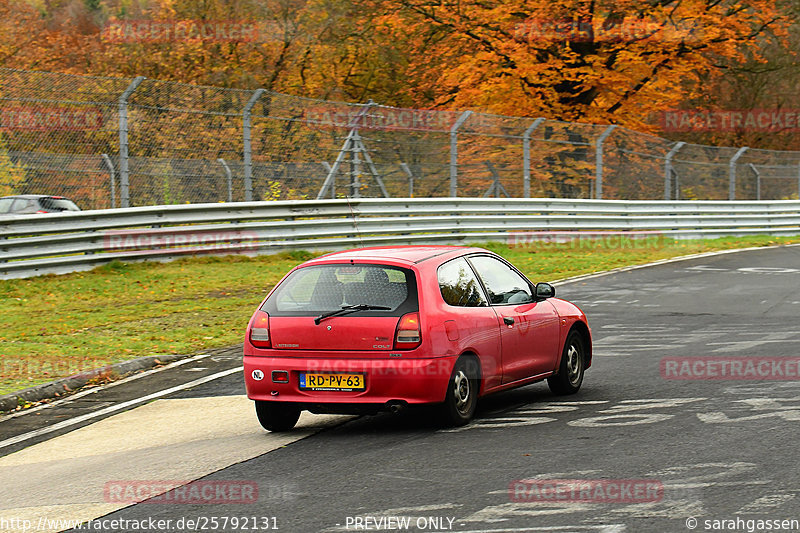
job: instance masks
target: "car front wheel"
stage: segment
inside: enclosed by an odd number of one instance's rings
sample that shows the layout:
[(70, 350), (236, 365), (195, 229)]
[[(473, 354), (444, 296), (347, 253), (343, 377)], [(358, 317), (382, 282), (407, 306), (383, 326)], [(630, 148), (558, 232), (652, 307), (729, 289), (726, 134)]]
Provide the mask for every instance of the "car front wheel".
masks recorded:
[(256, 412), (259, 421), (263, 428), (269, 431), (274, 432), (288, 431), (294, 427), (298, 420), (300, 415), (300, 409), (294, 405), (280, 402), (260, 401), (255, 401)]
[(585, 350), (582, 337), (577, 331), (571, 331), (565, 342), (558, 373), (548, 379), (548, 386), (553, 393), (559, 395), (567, 395), (576, 393), (580, 388), (583, 380), (585, 368)]

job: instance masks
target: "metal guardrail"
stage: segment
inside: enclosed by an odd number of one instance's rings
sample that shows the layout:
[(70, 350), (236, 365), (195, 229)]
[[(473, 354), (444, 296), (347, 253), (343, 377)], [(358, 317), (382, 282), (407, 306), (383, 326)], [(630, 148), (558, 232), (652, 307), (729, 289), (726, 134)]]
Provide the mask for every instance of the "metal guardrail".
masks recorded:
[(0, 217), (0, 279), (22, 278), (49, 273), (63, 273), (89, 269), (115, 260), (130, 261), (170, 259), (195, 254), (270, 253), (290, 249), (329, 250), (362, 246), (500, 241), (515, 243), (549, 240), (560, 231), (589, 237), (611, 231), (638, 237), (655, 234), (678, 238), (691, 238), (757, 234), (800, 235), (800, 201), (636, 201), (541, 199), (410, 198), (256, 202), (157, 206), (9, 217)]

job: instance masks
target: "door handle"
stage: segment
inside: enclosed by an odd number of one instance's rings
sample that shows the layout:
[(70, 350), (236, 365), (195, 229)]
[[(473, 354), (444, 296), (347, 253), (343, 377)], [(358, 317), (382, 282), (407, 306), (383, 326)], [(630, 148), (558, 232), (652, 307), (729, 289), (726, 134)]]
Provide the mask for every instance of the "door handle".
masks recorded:
[(509, 326), (513, 326), (515, 322), (513, 317), (505, 317), (503, 318), (504, 324), (505, 324)]

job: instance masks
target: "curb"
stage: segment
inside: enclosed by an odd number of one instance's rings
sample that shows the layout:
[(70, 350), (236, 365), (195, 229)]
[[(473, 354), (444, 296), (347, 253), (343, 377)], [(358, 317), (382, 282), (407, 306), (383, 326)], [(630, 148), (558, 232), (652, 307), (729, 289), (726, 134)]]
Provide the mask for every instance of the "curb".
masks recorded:
[(32, 387), (19, 391), (0, 396), (0, 413), (12, 412), (23, 402), (34, 402), (61, 397), (74, 392), (84, 386), (92, 379), (102, 375), (111, 373), (120, 376), (162, 365), (186, 358), (192, 355), (159, 355), (157, 356), (147, 356), (114, 364), (101, 368), (92, 370)]

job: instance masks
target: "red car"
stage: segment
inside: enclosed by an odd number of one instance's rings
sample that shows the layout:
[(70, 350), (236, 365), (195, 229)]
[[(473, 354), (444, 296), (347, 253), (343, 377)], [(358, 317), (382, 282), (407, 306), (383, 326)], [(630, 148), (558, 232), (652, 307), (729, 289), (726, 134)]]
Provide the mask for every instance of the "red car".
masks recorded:
[(555, 289), (549, 283), (532, 283), (501, 256), (480, 248), (443, 246), (409, 246), (359, 249), (329, 254), (303, 263), (289, 272), (264, 300), (248, 324), (244, 346), (244, 372), (248, 397), (254, 401), (259, 422), (269, 431), (286, 431), (295, 425), (302, 410), (320, 413), (350, 413), (396, 411), (408, 406), (435, 404), (446, 425), (464, 425), (473, 417), (478, 397), (547, 379), (550, 389), (557, 394), (577, 393), (592, 359), (591, 333), (585, 315), (577, 306), (555, 297)]

